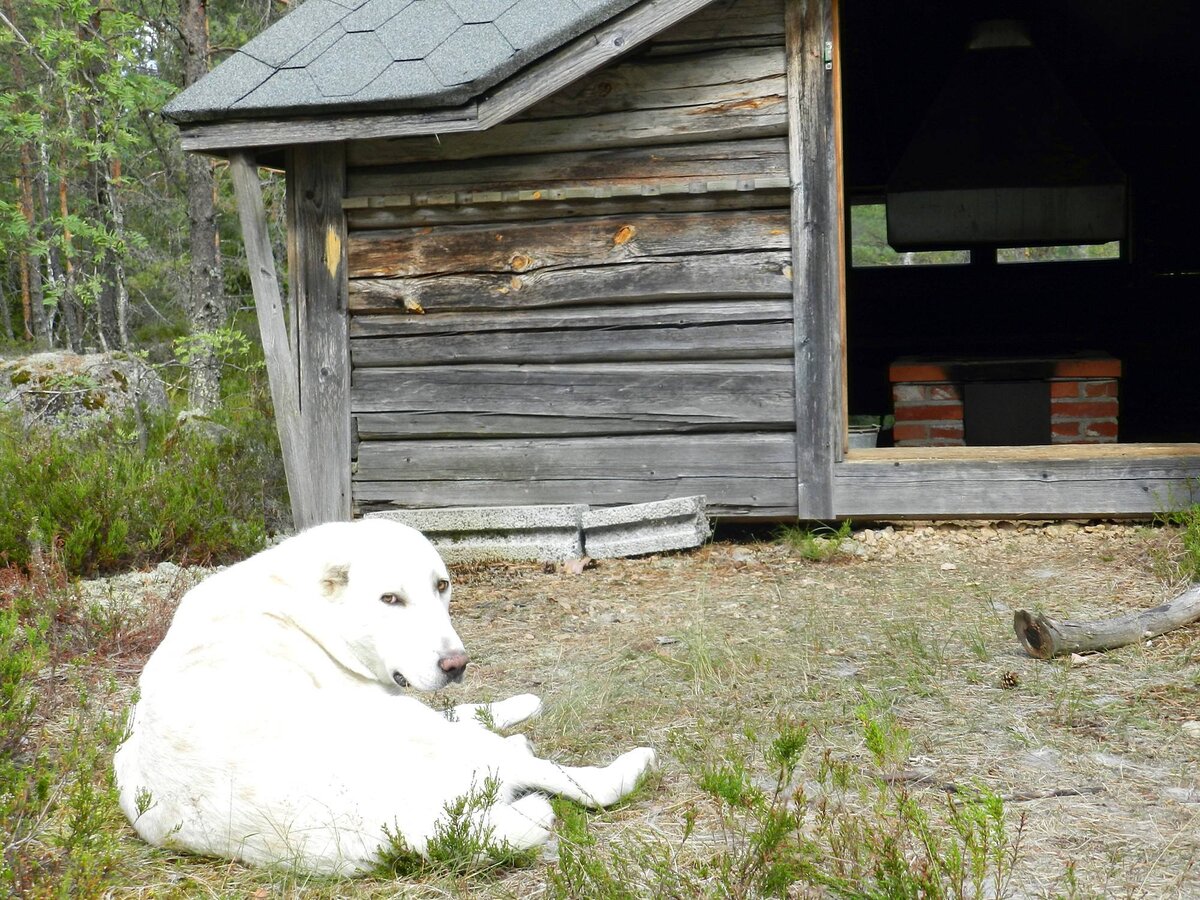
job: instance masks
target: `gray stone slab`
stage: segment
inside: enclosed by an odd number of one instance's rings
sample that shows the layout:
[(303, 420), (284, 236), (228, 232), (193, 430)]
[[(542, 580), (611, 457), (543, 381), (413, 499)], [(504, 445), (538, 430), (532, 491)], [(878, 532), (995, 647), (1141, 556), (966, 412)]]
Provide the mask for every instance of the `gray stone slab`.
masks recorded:
[(590, 557), (598, 559), (630, 556), (698, 547), (708, 540), (711, 530), (705, 511), (705, 497), (696, 496), (639, 504), (590, 509), (584, 512), (582, 520), (584, 552)]
[(581, 524), (585, 507), (581, 505), (539, 506), (423, 509), (387, 511), (367, 514), (368, 518), (384, 518), (410, 525), (424, 533), (448, 562), (497, 560), (565, 561), (583, 556)]

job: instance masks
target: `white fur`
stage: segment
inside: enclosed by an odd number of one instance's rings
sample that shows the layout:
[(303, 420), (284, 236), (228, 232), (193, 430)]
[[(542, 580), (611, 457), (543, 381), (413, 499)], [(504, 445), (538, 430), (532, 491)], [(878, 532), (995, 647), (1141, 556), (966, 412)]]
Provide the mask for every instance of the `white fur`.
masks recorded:
[[(493, 777), (499, 779), (499, 800), (481, 815), (497, 840), (525, 849), (546, 841), (554, 819), (548, 801), (539, 791), (564, 795), (592, 806), (606, 806), (625, 796), (654, 762), (654, 752), (643, 747), (625, 754), (606, 767), (563, 767), (533, 756), (524, 737), (505, 738), (479, 725), (480, 717), (506, 728), (539, 712), (538, 698), (524, 694), (496, 704), (459, 706), (450, 719), (402, 692), (396, 677), (421, 690), (435, 690), (449, 681), (438, 660), (466, 652), (448, 617), (448, 574), (430, 542), (413, 529), (382, 519), (320, 525), (207, 579), (184, 596), (166, 637), (145, 666), (128, 736), (114, 760), (121, 807), (141, 837), (156, 845), (314, 872), (348, 874), (370, 868), (388, 841), (385, 828), (401, 834), (410, 847), (423, 852), (446, 805)], [(381, 602), (391, 592), (404, 603)]]

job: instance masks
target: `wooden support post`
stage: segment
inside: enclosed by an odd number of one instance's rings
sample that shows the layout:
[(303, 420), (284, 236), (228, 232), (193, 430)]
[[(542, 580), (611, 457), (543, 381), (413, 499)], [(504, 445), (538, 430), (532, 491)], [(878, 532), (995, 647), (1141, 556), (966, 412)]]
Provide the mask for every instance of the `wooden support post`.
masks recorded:
[(288, 339), (275, 263), (267, 227), (265, 208), (255, 158), (248, 151), (234, 151), (230, 156), (230, 164), (264, 353), (288, 486), (294, 525), (299, 528), (308, 522), (314, 502), (301, 421), (295, 362)]
[(287, 155), (289, 259), (294, 263), (289, 273), (296, 321), (300, 408), (307, 445), (307, 479), (314, 503), (296, 527), (351, 518), (351, 451), (349, 397), (350, 368), (349, 357), (346, 270), (346, 223), (342, 207), (346, 181), (345, 151), (343, 144), (316, 144), (293, 147)]
[(798, 505), (800, 518), (833, 519), (833, 464), (841, 457), (842, 411), (840, 206), (835, 113), (834, 0), (787, 0), (785, 8), (787, 67), (795, 356)]

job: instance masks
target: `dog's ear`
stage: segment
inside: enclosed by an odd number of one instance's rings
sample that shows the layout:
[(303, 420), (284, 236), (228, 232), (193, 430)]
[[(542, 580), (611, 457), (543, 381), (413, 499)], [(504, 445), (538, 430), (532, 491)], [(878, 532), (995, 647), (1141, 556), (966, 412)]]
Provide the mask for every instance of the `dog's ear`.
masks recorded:
[(322, 575), (320, 583), (323, 596), (331, 599), (337, 597), (348, 584), (349, 564), (340, 565), (330, 565), (326, 567)]

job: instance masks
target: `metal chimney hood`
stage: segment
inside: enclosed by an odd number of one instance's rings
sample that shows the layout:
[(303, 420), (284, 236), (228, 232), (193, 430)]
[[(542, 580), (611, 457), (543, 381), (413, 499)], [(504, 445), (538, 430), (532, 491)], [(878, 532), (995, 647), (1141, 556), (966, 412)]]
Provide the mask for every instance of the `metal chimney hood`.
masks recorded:
[(1101, 243), (1125, 238), (1127, 191), (1125, 176), (1030, 41), (1022, 23), (996, 19), (978, 24), (967, 50), (890, 177), (886, 192), (888, 243), (898, 251), (937, 249)]

